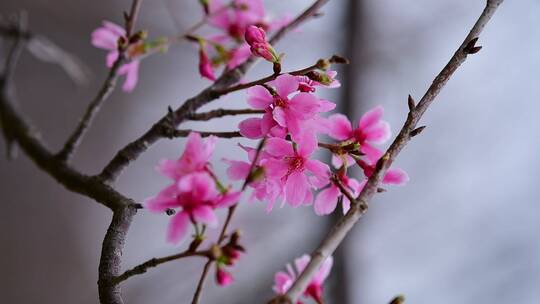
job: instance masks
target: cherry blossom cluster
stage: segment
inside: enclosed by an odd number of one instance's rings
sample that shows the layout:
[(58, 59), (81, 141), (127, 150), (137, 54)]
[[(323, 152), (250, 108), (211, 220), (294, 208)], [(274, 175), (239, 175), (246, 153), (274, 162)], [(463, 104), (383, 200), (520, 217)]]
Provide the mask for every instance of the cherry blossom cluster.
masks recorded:
[(199, 48), (199, 71), (202, 77), (212, 80), (216, 79), (214, 70), (222, 65), (227, 69), (234, 68), (247, 60), (253, 53), (272, 62), (279, 62), (279, 56), (266, 40), (265, 31), (274, 31), (284, 26), (291, 20), (287, 17), (273, 19), (267, 14), (262, 0), (235, 0), (225, 3), (220, 0), (206, 1), (205, 11), (209, 25), (215, 28), (220, 32), (205, 37), (199, 36), (191, 36), (191, 40), (195, 41)]
[[(373, 173), (382, 153), (376, 146), (385, 143), (390, 137), (390, 125), (382, 119), (383, 108), (378, 106), (368, 111), (354, 125), (344, 114), (329, 114), (337, 105), (316, 95), (318, 88), (340, 88), (336, 71), (329, 70), (330, 61), (322, 60), (311, 68), (289, 73), (281, 73), (281, 56), (277, 53), (267, 39), (266, 31), (276, 30), (287, 23), (287, 18), (274, 21), (268, 18), (261, 0), (234, 0), (227, 3), (214, 0), (202, 1), (206, 23), (220, 30), (219, 34), (207, 37), (188, 35), (187, 39), (196, 42), (199, 49), (199, 72), (205, 79), (216, 80), (214, 69), (223, 66), (230, 70), (254, 55), (273, 63), (273, 77), (246, 86), (247, 104), (262, 115), (244, 120), (237, 126), (242, 137), (260, 141), (257, 148), (238, 145), (247, 155), (247, 160), (228, 159), (227, 177), (231, 181), (243, 181), (242, 189), (235, 190), (216, 175), (211, 164), (216, 141), (215, 135), (204, 139), (196, 132), (189, 133), (183, 154), (176, 160), (162, 160), (156, 169), (170, 180), (170, 184), (153, 197), (146, 200), (144, 205), (149, 211), (171, 215), (166, 238), (170, 243), (178, 243), (187, 236), (190, 226), (194, 227), (193, 243), (198, 245), (204, 240), (206, 228), (218, 227), (217, 210), (231, 207), (238, 203), (246, 187), (251, 189), (250, 201), (257, 200), (267, 203), (267, 212), (271, 211), (277, 202), (282, 207), (313, 206), (315, 214), (320, 216), (332, 213), (341, 201), (344, 214), (350, 209), (351, 200), (360, 194), (367, 180)], [(163, 42), (145, 42), (146, 36), (142, 31), (128, 38), (125, 30), (117, 25), (107, 21), (92, 33), (92, 42), (94, 46), (108, 50), (106, 65), (112, 67), (122, 54), (127, 61), (117, 70), (120, 75), (127, 75), (123, 89), (130, 92), (135, 87), (140, 59), (155, 47), (164, 47)], [(216, 280), (219, 285), (226, 286), (234, 279), (227, 269), (237, 263), (243, 248), (234, 234), (227, 245), (215, 244)], [(309, 261), (309, 256), (305, 255), (295, 261), (295, 267), (287, 265), (287, 272), (278, 272), (275, 277), (274, 292), (284, 294)], [(322, 304), (323, 283), (332, 266), (332, 258), (328, 258), (304, 292), (304, 296)], [(390, 168), (383, 179), (382, 184), (402, 185), (409, 179), (402, 169)], [(332, 153), (331, 166), (314, 157), (320, 149), (328, 150)], [(348, 169), (355, 164), (362, 170), (364, 178), (360, 180), (348, 176)], [(319, 142), (322, 135), (335, 140), (331, 143)]]

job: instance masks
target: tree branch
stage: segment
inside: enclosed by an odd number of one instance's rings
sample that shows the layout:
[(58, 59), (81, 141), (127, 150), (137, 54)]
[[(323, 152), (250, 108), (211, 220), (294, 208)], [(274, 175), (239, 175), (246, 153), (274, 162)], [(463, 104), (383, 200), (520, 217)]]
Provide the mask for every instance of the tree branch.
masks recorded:
[(378, 185), (389, 167), (403, 148), (411, 138), (411, 133), (416, 127), (417, 123), (456, 70), (466, 59), (471, 52), (471, 41), (478, 37), (495, 12), (498, 7), (505, 0), (488, 0), (485, 8), (480, 16), (461, 45), (447, 64), (437, 76), (417, 106), (413, 107), (409, 114), (407, 119), (398, 135), (381, 159), (377, 163), (375, 171), (371, 176), (349, 211), (331, 230), (323, 240), (320, 245), (311, 255), (311, 260), (302, 273), (296, 280), (285, 296), (294, 304), (306, 288), (326, 258), (332, 254), (355, 224), (361, 217), (364, 213), (360, 206), (363, 204), (367, 205), (373, 196), (377, 191)]
[(98, 288), (100, 303), (105, 304), (123, 304), (120, 287), (115, 280), (118, 276), (121, 270), (121, 259), (127, 233), (133, 219), (136, 214), (137, 210), (134, 206), (128, 206), (118, 209), (114, 212), (111, 222), (105, 236), (102, 246), (101, 256), (99, 266)]
[[(126, 53), (129, 45), (119, 47), (119, 53), (118, 57), (110, 69), (107, 77), (94, 99), (90, 103), (76, 128), (69, 137), (61, 150), (56, 155), (58, 159), (66, 162), (70, 160), (78, 146), (79, 146), (97, 114), (98, 114), (101, 107), (111, 94), (116, 86), (119, 69), (126, 60)], [(131, 37), (140, 8), (142, 0), (133, 0), (129, 15), (126, 15), (125, 22), (126, 37)]]
[[(105, 167), (99, 175), (101, 179), (108, 183), (114, 182), (125, 168), (136, 159), (153, 144), (160, 139), (166, 136), (165, 130), (170, 127), (169, 117), (168, 113), (157, 122), (145, 133), (139, 138), (122, 148)], [(195, 113), (197, 109), (210, 102), (220, 97), (217, 91), (228, 87), (238, 82), (256, 60), (253, 56), (245, 62), (234, 69), (228, 71), (218, 78), (216, 82), (205, 89), (197, 95), (185, 101), (185, 103), (174, 111), (175, 118), (173, 124), (175, 128), (184, 121), (188, 115)], [(300, 24), (316, 14), (319, 9), (330, 0), (316, 0), (312, 5), (290, 23), (275, 34), (270, 40), (271, 43), (275, 43), (291, 30), (295, 28)]]
[(188, 249), (185, 251), (178, 254), (168, 256), (159, 258), (153, 258), (141, 264), (136, 266), (131, 269), (126, 271), (114, 279), (114, 284), (118, 284), (124, 281), (133, 276), (141, 274), (146, 273), (149, 268), (156, 267), (161, 264), (176, 260), (182, 259), (183, 258), (200, 256), (201, 257), (211, 257), (211, 251), (192, 251)]
[(227, 116), (243, 115), (250, 114), (264, 114), (265, 112), (264, 110), (250, 109), (216, 109), (207, 112), (187, 114), (186, 119), (194, 121), (207, 121), (216, 118)]
[(195, 132), (199, 133), (202, 137), (214, 136), (222, 138), (233, 138), (242, 137), (242, 136), (239, 131), (221, 132), (202, 131), (188, 130), (175, 130), (173, 136), (176, 137), (187, 137), (191, 132)]

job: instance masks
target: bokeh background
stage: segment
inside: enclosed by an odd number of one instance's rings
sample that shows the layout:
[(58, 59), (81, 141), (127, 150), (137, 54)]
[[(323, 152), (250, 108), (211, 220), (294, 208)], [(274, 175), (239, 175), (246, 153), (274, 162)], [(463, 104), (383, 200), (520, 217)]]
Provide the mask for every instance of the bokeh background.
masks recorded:
[[(408, 186), (392, 188), (375, 198), (367, 215), (360, 221), (337, 254), (340, 262), (330, 277), (326, 302), (343, 304), (386, 303), (397, 294), (406, 294), (407, 303), (537, 303), (540, 296), (540, 195), (537, 187), (540, 176), (539, 98), (540, 94), (540, 2), (535, 0), (505, 2), (479, 41), (484, 48), (461, 67), (421, 122), (429, 127), (402, 152), (396, 164), (411, 175)], [(382, 104), (395, 135), (406, 117), (408, 93), (418, 100), (455, 50), (482, 9), (485, 1), (334, 0), (324, 7), (324, 16), (306, 24), (299, 33), (292, 33), (276, 47), (286, 53), (285, 70), (300, 68), (335, 53), (347, 54), (354, 63), (341, 71), (344, 88), (318, 92), (337, 103), (354, 120), (373, 105)], [(97, 303), (97, 268), (102, 239), (110, 219), (110, 212), (86, 198), (67, 191), (35, 167), (23, 154), (13, 162), (0, 157), (0, 187), (2, 210), (0, 214), (0, 287), (2, 303)], [(58, 66), (44, 63), (25, 53), (16, 75), (17, 92), (21, 107), (35, 123), (51, 147), (60, 147), (105, 76), (104, 52), (89, 45), (89, 33), (105, 19), (121, 23), (121, 12), (129, 7), (130, 1), (2, 0), (0, 10), (3, 16), (22, 10), (28, 11), (31, 29), (71, 52), (87, 65), (92, 76), (86, 86), (76, 86)], [(140, 82), (134, 93), (115, 92), (100, 113), (73, 162), (83, 172), (97, 173), (119, 148), (138, 136), (170, 106), (177, 106), (208, 84), (196, 74), (196, 49), (187, 42), (172, 47), (165, 55), (154, 56), (142, 62)], [(278, 208), (266, 215), (263, 204), (242, 204), (232, 226), (242, 230), (248, 253), (233, 271), (237, 282), (228, 288), (219, 288), (209, 279), (201, 303), (260, 303), (271, 296), (273, 274), (291, 260), (314, 248), (337, 216), (316, 217), (311, 208)], [(123, 289), (127, 303), (189, 303), (202, 266), (200, 259), (173, 262), (127, 281)], [(177, 157), (182, 150), (183, 140), (161, 140), (123, 174), (118, 183), (119, 190), (138, 201), (155, 194), (167, 181), (152, 170), (160, 159)], [(123, 265), (129, 268), (147, 259), (178, 252), (182, 246), (169, 246), (163, 241), (168, 218), (143, 211), (137, 217), (127, 239)], [(137, 27), (148, 29), (152, 38), (181, 32), (201, 18), (197, 1), (145, 0)], [(266, 1), (268, 10), (276, 15), (300, 12), (310, 1)], [(220, 141), (214, 160), (219, 164), (222, 157), (235, 158), (243, 154), (233, 141)], [(238, 118), (184, 126), (205, 130), (229, 130), (235, 128)], [(207, 107), (246, 107), (244, 92), (226, 97)], [(269, 64), (260, 63), (248, 75), (249, 80), (269, 73)]]

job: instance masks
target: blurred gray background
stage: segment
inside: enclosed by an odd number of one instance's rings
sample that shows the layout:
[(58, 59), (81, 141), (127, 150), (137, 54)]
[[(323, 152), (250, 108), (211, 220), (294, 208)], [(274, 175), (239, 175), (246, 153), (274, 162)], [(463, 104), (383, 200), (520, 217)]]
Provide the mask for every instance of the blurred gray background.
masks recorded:
[[(421, 122), (429, 127), (402, 152), (396, 164), (407, 171), (412, 179), (406, 187), (396, 187), (376, 197), (368, 213), (355, 228), (338, 254), (342, 264), (331, 274), (327, 303), (386, 303), (397, 294), (406, 294), (407, 303), (538, 303), (540, 296), (540, 212), (538, 186), (540, 162), (539, 80), (540, 66), (540, 1), (524, 0), (504, 3), (478, 43), (484, 47), (479, 55), (471, 56), (447, 86)], [(285, 70), (300, 68), (335, 53), (346, 53), (354, 62), (342, 75), (348, 75), (344, 89), (318, 92), (338, 103), (353, 120), (374, 105), (383, 104), (395, 135), (407, 114), (406, 98), (408, 93), (418, 99), (453, 53), (484, 6), (484, 1), (333, 0), (324, 9), (324, 17), (310, 22), (278, 44), (277, 49), (286, 53)], [(62, 188), (22, 155), (15, 162), (0, 158), (0, 188), (2, 208), (0, 215), (0, 291), (3, 303), (97, 303), (97, 268), (101, 242), (111, 216), (108, 210)], [(1, 15), (27, 10), (31, 28), (76, 55), (90, 67), (93, 76), (88, 86), (76, 87), (59, 67), (43, 63), (25, 53), (16, 75), (20, 105), (53, 148), (59, 148), (105, 77), (104, 52), (89, 45), (89, 34), (105, 19), (121, 23), (121, 12), (129, 7), (130, 1), (3, 0), (0, 4)], [(102, 110), (75, 158), (75, 166), (87, 173), (97, 173), (119, 148), (138, 136), (164, 114), (168, 105), (177, 106), (208, 84), (196, 74), (196, 50), (186, 42), (172, 47), (167, 54), (150, 57), (142, 63), (140, 82), (134, 93), (115, 92)], [(237, 282), (228, 288), (218, 288), (210, 278), (201, 303), (259, 303), (270, 297), (274, 273), (294, 258), (313, 249), (336, 217), (316, 217), (311, 208), (279, 208), (267, 215), (262, 204), (242, 205), (232, 227), (243, 229), (247, 253), (233, 271)], [(123, 289), (127, 303), (189, 303), (203, 262), (195, 259), (170, 263), (127, 281)], [(167, 181), (152, 170), (160, 159), (177, 157), (183, 148), (183, 140), (160, 141), (124, 173), (118, 184), (119, 190), (138, 200), (154, 195)], [(168, 218), (141, 211), (128, 236), (123, 265), (129, 268), (147, 259), (178, 252), (183, 246), (169, 246), (163, 241)], [(145, 0), (137, 27), (148, 29), (151, 37), (177, 34), (199, 20), (200, 12), (197, 1)], [(266, 1), (268, 11), (278, 15), (287, 11), (295, 15), (312, 2), (298, 1)], [(185, 125), (202, 130), (233, 130), (239, 118)], [(235, 158), (242, 152), (232, 142), (220, 140), (215, 162), (224, 157)], [(244, 92), (223, 99), (207, 107), (246, 107)], [(262, 62), (247, 75), (250, 80), (269, 72), (269, 66)]]

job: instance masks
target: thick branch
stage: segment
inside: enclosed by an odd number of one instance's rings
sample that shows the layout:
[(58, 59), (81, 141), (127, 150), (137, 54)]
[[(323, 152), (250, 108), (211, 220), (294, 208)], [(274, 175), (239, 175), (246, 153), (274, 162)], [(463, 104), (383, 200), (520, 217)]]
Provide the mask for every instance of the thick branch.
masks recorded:
[(384, 155), (378, 162), (375, 171), (369, 179), (367, 183), (347, 214), (339, 221), (336, 224), (324, 239), (320, 245), (311, 255), (311, 261), (286, 294), (286, 295), (294, 304), (306, 288), (326, 258), (332, 254), (355, 224), (360, 219), (364, 212), (360, 206), (368, 203), (376, 192), (379, 184), (387, 170), (400, 152), (411, 138), (411, 132), (415, 129), (418, 122), (427, 109), (456, 70), (466, 59), (471, 52), (471, 41), (479, 36), (485, 26), (494, 14), (497, 8), (504, 0), (488, 0), (486, 7), (466, 38), (447, 64), (435, 79), (417, 106), (411, 110), (405, 123), (398, 135)]
[(126, 237), (128, 231), (134, 216), (136, 215), (137, 209), (132, 206), (127, 206), (114, 211), (111, 223), (107, 231), (102, 245), (102, 249), (99, 267), (99, 272), (98, 287), (100, 303), (107, 304), (123, 304), (120, 287), (115, 280), (120, 273), (121, 269), (121, 259)]
[[(157, 122), (143, 135), (120, 150), (109, 163), (105, 166), (100, 175), (102, 179), (108, 182), (114, 182), (121, 173), (130, 163), (136, 159), (153, 144), (160, 139), (166, 136), (166, 131), (170, 126), (168, 113)], [(255, 61), (253, 55), (250, 59), (236, 68), (226, 72), (214, 83), (197, 95), (185, 101), (183, 105), (174, 111), (174, 128), (184, 121), (188, 115), (195, 113), (197, 109), (221, 96), (215, 92), (226, 88), (238, 82)], [(313, 4), (294, 20), (275, 34), (270, 40), (271, 43), (275, 43), (291, 30), (295, 28), (300, 24), (314, 15), (328, 0), (317, 0)]]

